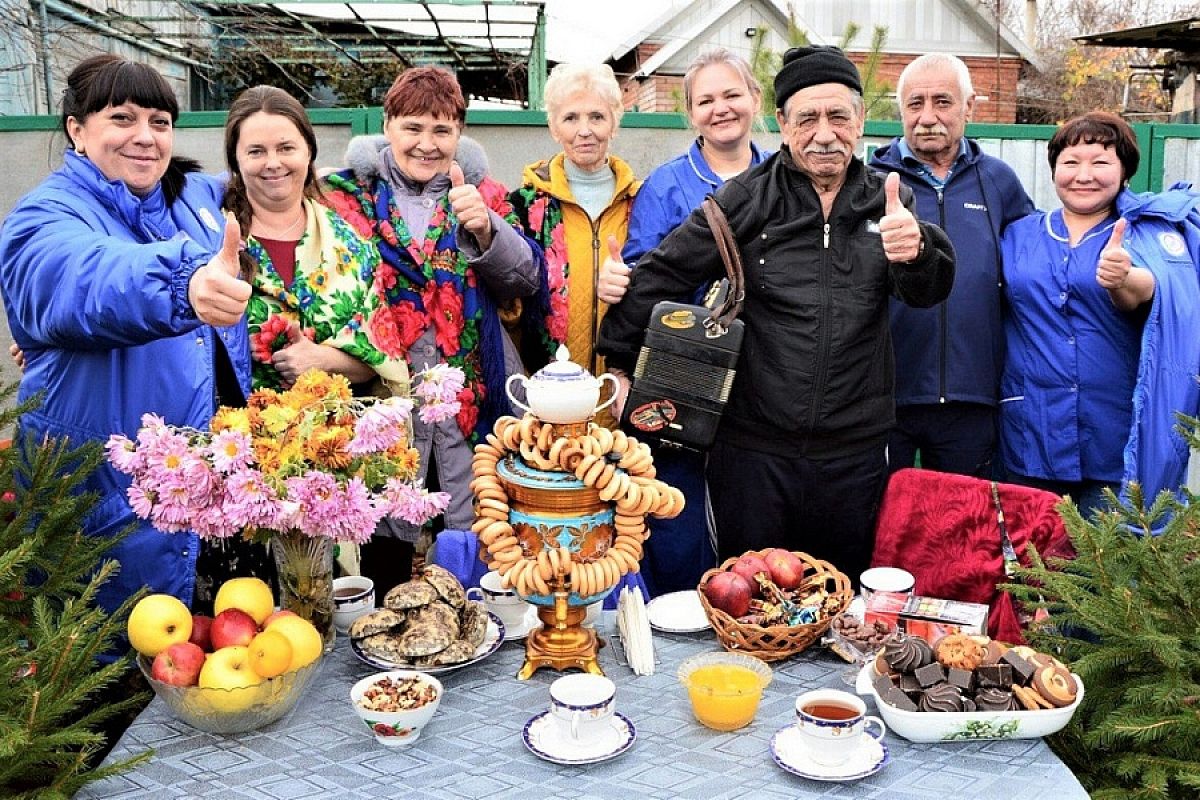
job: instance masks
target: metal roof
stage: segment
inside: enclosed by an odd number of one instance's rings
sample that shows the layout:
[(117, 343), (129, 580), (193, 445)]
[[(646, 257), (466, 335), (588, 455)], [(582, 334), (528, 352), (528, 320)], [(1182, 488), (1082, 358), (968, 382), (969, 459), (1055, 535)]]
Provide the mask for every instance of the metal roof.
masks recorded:
[(1192, 17), (1154, 25), (1074, 37), (1075, 41), (1091, 45), (1111, 47), (1137, 47), (1153, 49), (1171, 49), (1187, 52), (1200, 52), (1200, 17)]

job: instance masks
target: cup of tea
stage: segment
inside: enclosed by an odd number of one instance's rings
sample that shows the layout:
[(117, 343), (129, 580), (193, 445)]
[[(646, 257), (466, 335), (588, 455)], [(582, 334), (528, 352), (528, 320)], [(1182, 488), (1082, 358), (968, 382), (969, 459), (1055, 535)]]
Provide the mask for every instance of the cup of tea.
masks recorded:
[[(823, 689), (804, 693), (797, 698), (795, 705), (796, 726), (812, 762), (826, 766), (838, 766), (849, 760), (861, 745), (864, 733), (880, 740), (886, 732), (886, 726), (879, 717), (865, 715), (866, 708), (863, 700), (856, 695), (833, 689)], [(878, 733), (870, 732), (867, 727), (877, 727)]]
[(864, 602), (869, 605), (872, 593), (880, 591), (908, 594), (913, 593), (915, 582), (914, 576), (909, 572), (903, 569), (895, 567), (876, 567), (865, 570), (860, 576), (860, 593)]
[(355, 619), (375, 608), (374, 585), (372, 579), (362, 576), (346, 576), (333, 579), (333, 589), (334, 611), (333, 616), (335, 628), (342, 633), (346, 633)]
[(503, 587), (499, 572), (491, 571), (481, 577), (479, 586), (467, 590), (468, 598), (482, 601), (490, 612), (498, 616), (508, 629), (515, 629), (522, 625), (530, 605), (511, 587)]
[(600, 737), (610, 726), (615, 709), (615, 684), (607, 677), (586, 673), (566, 675), (557, 679), (550, 685), (551, 715), (557, 723), (562, 735), (574, 743), (586, 743)]

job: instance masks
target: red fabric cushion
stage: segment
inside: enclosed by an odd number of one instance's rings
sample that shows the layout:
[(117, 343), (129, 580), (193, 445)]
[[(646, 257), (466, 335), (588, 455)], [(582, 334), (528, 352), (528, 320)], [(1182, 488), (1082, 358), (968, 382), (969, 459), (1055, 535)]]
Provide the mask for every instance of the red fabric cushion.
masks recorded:
[[(1023, 640), (1012, 598), (996, 589), (998, 583), (1006, 582), (997, 514), (988, 481), (961, 475), (911, 468), (897, 471), (888, 482), (879, 516), (872, 565), (902, 567), (914, 575), (917, 595), (989, 604), (988, 634), (994, 638), (1016, 644)], [(1031, 540), (1042, 557), (1074, 557), (1068, 536), (1055, 506), (1061, 499), (1058, 495), (1038, 489), (1001, 483), (998, 487), (1008, 533), (1021, 565), (1029, 566), (1026, 547)]]

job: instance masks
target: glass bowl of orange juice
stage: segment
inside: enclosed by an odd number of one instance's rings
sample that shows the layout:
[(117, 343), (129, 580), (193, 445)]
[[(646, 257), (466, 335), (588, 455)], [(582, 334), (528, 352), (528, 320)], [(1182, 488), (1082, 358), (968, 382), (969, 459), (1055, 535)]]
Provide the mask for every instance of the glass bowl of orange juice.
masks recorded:
[(771, 682), (773, 675), (771, 668), (762, 660), (748, 655), (724, 652), (710, 652), (690, 657), (681, 664), (677, 673), (679, 680), (687, 690), (695, 717), (704, 725), (715, 730), (730, 731), (743, 727), (753, 720), (764, 689)]

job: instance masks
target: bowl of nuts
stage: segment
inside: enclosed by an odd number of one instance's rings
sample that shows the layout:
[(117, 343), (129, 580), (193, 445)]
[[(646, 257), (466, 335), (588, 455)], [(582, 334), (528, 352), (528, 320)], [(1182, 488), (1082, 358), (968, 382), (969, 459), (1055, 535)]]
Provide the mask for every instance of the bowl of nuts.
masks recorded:
[(860, 667), (875, 656), (893, 630), (889, 623), (879, 620), (868, 623), (863, 621), (855, 614), (848, 612), (835, 617), (827, 632), (825, 642), (833, 652), (853, 665), (842, 677), (844, 682), (854, 686)]
[(418, 739), (423, 728), (435, 714), (443, 692), (443, 686), (435, 677), (419, 671), (398, 670), (374, 674), (357, 682), (351, 690), (351, 700), (355, 711), (380, 744), (390, 747), (407, 746)]

